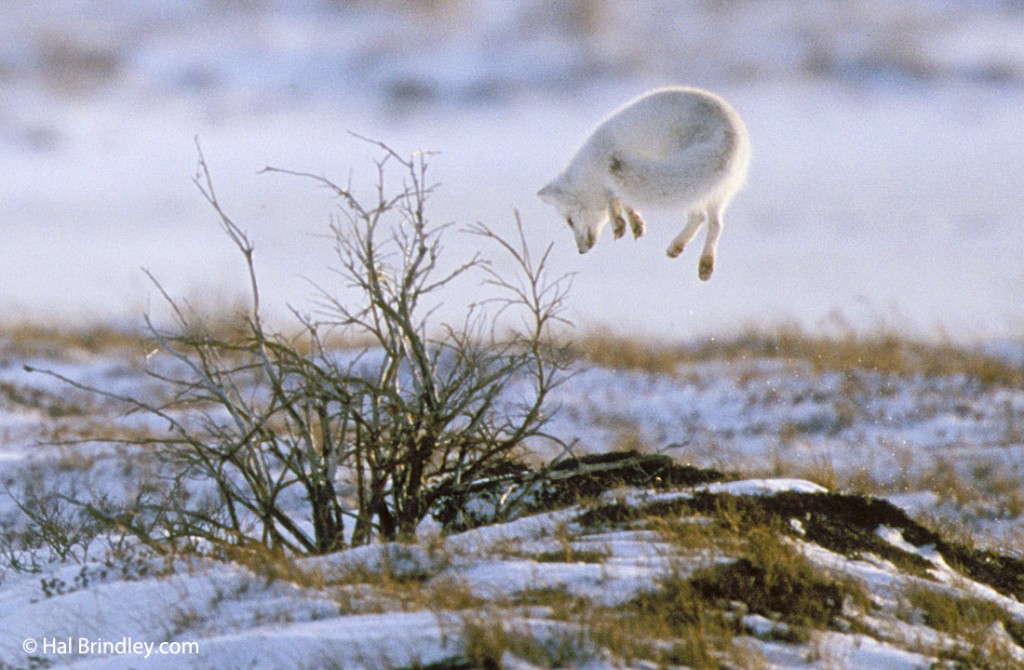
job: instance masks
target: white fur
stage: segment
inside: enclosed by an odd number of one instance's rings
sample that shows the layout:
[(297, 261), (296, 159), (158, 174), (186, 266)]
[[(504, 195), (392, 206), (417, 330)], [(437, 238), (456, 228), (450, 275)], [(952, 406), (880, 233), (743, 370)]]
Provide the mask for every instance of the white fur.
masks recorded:
[(745, 182), (750, 156), (750, 140), (742, 119), (731, 105), (713, 93), (695, 88), (670, 87), (653, 90), (629, 102), (600, 124), (577, 152), (563, 172), (538, 193), (539, 197), (556, 207), (572, 228), (580, 254), (588, 252), (611, 217), (616, 239), (624, 234), (627, 221), (635, 238), (644, 233), (644, 221), (635, 207), (648, 205), (676, 207), (688, 211), (687, 224), (666, 250), (669, 257), (679, 256), (706, 220), (708, 227), (699, 267), (699, 277), (705, 281), (712, 275), (724, 208)]

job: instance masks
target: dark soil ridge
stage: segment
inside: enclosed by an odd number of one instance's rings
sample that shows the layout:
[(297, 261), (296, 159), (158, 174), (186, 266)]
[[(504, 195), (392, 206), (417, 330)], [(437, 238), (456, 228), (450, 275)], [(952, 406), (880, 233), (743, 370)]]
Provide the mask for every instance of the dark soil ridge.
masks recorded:
[[(681, 488), (726, 480), (732, 477), (723, 472), (676, 463), (671, 457), (659, 454), (643, 454), (636, 451), (625, 451), (559, 459), (542, 468), (536, 469), (519, 466), (498, 473), (440, 501), (433, 512), (434, 518), (442, 523), (447, 532), (459, 532), (484, 525), (511, 520), (525, 515), (565, 508), (619, 487), (630, 487), (663, 490)], [(471, 511), (475, 506), (483, 511)]]
[(542, 485), (535, 495), (535, 500), (529, 505), (530, 511), (543, 511), (565, 507), (589, 498), (593, 498), (617, 487), (643, 487), (657, 489), (673, 489), (723, 481), (731, 477), (720, 471), (676, 463), (671, 457), (659, 454), (643, 454), (633, 451), (583, 456), (559, 461), (551, 465), (542, 480)]
[[(871, 554), (888, 561), (910, 574), (930, 578), (928, 570), (935, 566), (922, 556), (896, 547), (879, 537), (876, 531), (884, 525), (900, 531), (907, 543), (920, 549), (932, 545), (950, 567), (976, 581), (987, 585), (1001, 594), (1024, 603), (1024, 560), (946, 540), (937, 533), (914, 521), (903, 510), (884, 500), (858, 495), (829, 492), (821, 493), (784, 492), (765, 495), (742, 495), (695, 492), (692, 496), (634, 507), (613, 503), (580, 514), (576, 521), (585, 525), (618, 524), (645, 518), (692, 514), (720, 516), (724, 510), (735, 510), (738, 517), (759, 523), (774, 523), (780, 532), (812, 542), (849, 558), (859, 558)], [(793, 527), (791, 520), (799, 521), (800, 531)]]

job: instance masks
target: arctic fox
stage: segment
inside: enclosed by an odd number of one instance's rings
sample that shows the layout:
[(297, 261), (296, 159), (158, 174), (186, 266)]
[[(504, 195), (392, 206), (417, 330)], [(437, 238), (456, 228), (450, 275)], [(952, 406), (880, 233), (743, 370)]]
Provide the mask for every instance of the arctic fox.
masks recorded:
[(699, 266), (699, 279), (706, 280), (712, 276), (724, 209), (745, 181), (750, 157), (750, 141), (745, 125), (733, 107), (719, 96), (699, 88), (667, 87), (648, 92), (624, 105), (599, 125), (574, 156), (563, 172), (537, 193), (540, 198), (556, 207), (572, 228), (580, 254), (590, 251), (610, 217), (616, 240), (624, 234), (627, 222), (634, 237), (642, 236), (646, 223), (635, 207), (644, 205), (677, 207), (688, 211), (687, 224), (671, 243), (666, 252), (671, 259), (679, 256), (706, 219), (708, 228)]

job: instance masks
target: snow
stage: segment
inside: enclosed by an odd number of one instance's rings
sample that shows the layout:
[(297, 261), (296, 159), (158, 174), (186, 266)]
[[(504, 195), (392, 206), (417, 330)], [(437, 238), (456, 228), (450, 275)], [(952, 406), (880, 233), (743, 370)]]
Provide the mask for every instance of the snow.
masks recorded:
[[(211, 667), (267, 669), (293, 667), (298, 658), (308, 663), (339, 667), (358, 667), (367, 662), (400, 665), (443, 659), (454, 651), (444, 645), (445, 634), (436, 616), (430, 613), (392, 613), (385, 615), (367, 615), (346, 617), (343, 627), (336, 621), (315, 621), (291, 625), (285, 628), (275, 627), (256, 628), (240, 633), (213, 637), (200, 642), (200, 654), (174, 653), (157, 654), (145, 659), (145, 668), (178, 668), (197, 657), (201, 658), (199, 667)], [(73, 668), (131, 668), (139, 666), (140, 660), (136, 654), (84, 659), (68, 665)]]
[(1022, 447), (1012, 428), (1018, 393), (981, 389), (968, 378), (910, 378), (867, 372), (816, 372), (804, 361), (752, 360), (739, 362), (713, 361), (682, 366), (672, 374), (657, 375), (641, 372), (588, 368), (556, 392), (565, 410), (554, 418), (555, 433), (574, 436), (583, 450), (596, 450), (636, 435), (641, 443), (698, 465), (725, 468), (740, 462), (747, 472), (760, 471), (777, 477), (779, 468), (807, 476), (832, 470), (840, 476), (859, 472), (890, 490), (905, 486), (954, 461), (964, 474), (973, 468), (989, 468), (1013, 478), (1020, 477)]
[[(587, 528), (576, 521), (585, 509), (578, 507), (520, 518), (439, 539), (436, 524), (424, 523), (418, 545), (374, 545), (297, 561), (298, 569), (322, 576), (323, 588), (269, 578), (243, 566), (196, 559), (168, 564), (156, 559), (116, 559), (108, 565), (97, 548), (84, 563), (41, 563), (37, 574), (8, 569), (0, 582), (0, 661), (23, 663), (22, 642), (67, 640), (199, 643), (199, 655), (151, 655), (144, 667), (289, 667), (289, 658), (316, 665), (327, 657), (343, 667), (360, 667), (366, 658), (389, 659), (395, 666), (456, 656), (465, 612), (405, 611), (367, 586), (348, 586), (355, 575), (390, 574), (396, 580), (447, 581), (490, 603), (510, 602), (523, 593), (563, 592), (610, 608), (629, 601), (672, 569), (696, 570), (729, 558), (711, 550), (694, 552), (680, 565), (679, 548), (644, 526)], [(875, 471), (883, 488), (891, 477), (891, 500), (915, 514), (935, 515), (968, 528), (977, 540), (1006, 551), (1022, 534), (1019, 510), (979, 491), (974, 499), (958, 502), (929, 472), (952, 466), (966, 478), (992, 473), (1019, 482), (1024, 445), (1009, 431), (1007, 409), (1021, 406), (1021, 390), (995, 386), (987, 388), (957, 377), (915, 377), (851, 371), (843, 378), (796, 361), (752, 358), (684, 363), (663, 375), (583, 366), (556, 393), (562, 409), (549, 428), (580, 451), (608, 451), (633, 430), (642, 434), (642, 442), (691, 462), (745, 473), (745, 478), (673, 491), (611, 490), (593, 504), (647, 505), (696, 495), (770, 496), (783, 492), (814, 494), (827, 490), (800, 473), (832, 474), (840, 480)], [(948, 638), (920, 624), (892, 620), (910, 584), (986, 600), (1024, 620), (1024, 606), (954, 571), (931, 546), (913, 547), (897, 529), (882, 527), (878, 537), (932, 562), (934, 582), (902, 573), (896, 565), (874, 556), (843, 557), (803, 540), (794, 542), (816, 567), (862, 581), (881, 610), (861, 620), (875, 636), (818, 631), (804, 648), (771, 640), (775, 623), (746, 619), (749, 641), (773, 668), (831, 667), (827, 659), (845, 659), (846, 667), (929, 667), (914, 640), (944, 645)], [(25, 372), (17, 355), (0, 354), (0, 380), (29, 399), (37, 392), (84, 409), (84, 414), (52, 415), (44, 402), (35, 408), (6, 397), (0, 415), (4, 479), (19, 475), (50, 491), (84, 486), (113, 496), (128, 495), (135, 483), (124, 453), (101, 443), (59, 448), (40, 446), (36, 442), (104, 425), (160, 429), (42, 374)], [(32, 365), (127, 393), (160, 395), (130, 353), (79, 354), (31, 357)], [(139, 667), (138, 654), (66, 654), (54, 652), (42, 656), (76, 667)], [(0, 518), (16, 519), (12, 497), (3, 495)], [(824, 659), (817, 666), (805, 660), (812, 652)], [(521, 614), (544, 618), (543, 607)], [(518, 614), (505, 617), (509, 625), (522, 622)], [(393, 647), (397, 635), (408, 647)], [(799, 535), (800, 520), (789, 521)]]
[(825, 493), (827, 489), (811, 482), (793, 479), (757, 479), (717, 484), (710, 484), (694, 488), (698, 491), (704, 491), (714, 494), (724, 494), (742, 496), (751, 496), (770, 495), (786, 491), (798, 493)]
[(930, 667), (931, 659), (923, 655), (906, 651), (892, 645), (878, 641), (866, 636), (843, 635), (826, 633), (821, 636), (818, 643), (824, 651), (822, 652), (823, 660), (829, 667), (866, 668), (886, 668), (886, 670), (914, 670)]

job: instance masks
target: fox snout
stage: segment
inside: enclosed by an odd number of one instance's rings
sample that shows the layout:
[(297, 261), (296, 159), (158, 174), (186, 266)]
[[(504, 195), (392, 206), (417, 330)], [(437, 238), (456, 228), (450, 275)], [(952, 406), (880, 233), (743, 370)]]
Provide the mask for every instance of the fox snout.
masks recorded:
[(584, 232), (575, 234), (575, 237), (579, 254), (582, 255), (588, 252), (594, 245), (596, 241), (592, 230), (588, 228)]

